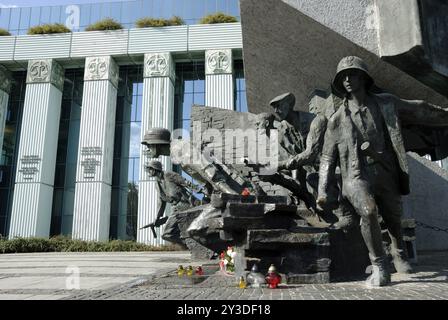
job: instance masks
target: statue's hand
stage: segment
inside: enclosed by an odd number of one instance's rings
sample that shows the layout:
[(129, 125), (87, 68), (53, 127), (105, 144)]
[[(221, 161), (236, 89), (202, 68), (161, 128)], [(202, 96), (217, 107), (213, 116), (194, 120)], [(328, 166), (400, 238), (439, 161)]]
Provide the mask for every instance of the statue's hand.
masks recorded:
[(279, 161), (278, 163), (278, 167), (277, 165), (278, 170), (282, 170), (287, 169), (287, 165), (288, 161), (286, 160), (284, 161)]
[(325, 210), (322, 208), (326, 205), (327, 201), (327, 198), (322, 196), (319, 196), (316, 201), (317, 210), (318, 209), (322, 211)]
[(290, 158), (287, 162), (285, 167), (287, 167), (285, 168), (289, 170), (292, 169), (296, 169), (297, 167), (297, 161), (296, 157), (292, 157), (294, 158)]

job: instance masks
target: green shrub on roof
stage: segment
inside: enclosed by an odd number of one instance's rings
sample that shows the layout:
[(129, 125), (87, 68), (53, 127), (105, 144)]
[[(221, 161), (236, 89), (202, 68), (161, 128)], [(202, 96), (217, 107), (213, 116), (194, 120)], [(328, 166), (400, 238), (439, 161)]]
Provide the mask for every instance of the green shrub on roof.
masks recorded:
[(11, 35), (7, 30), (0, 28), (0, 36), (9, 36)]
[(237, 18), (233, 16), (227, 15), (221, 12), (217, 12), (217, 13), (205, 16), (198, 22), (201, 24), (208, 24), (225, 23), (229, 23), (238, 22)]
[(147, 17), (142, 18), (137, 20), (135, 24), (137, 28), (156, 27), (172, 26), (183, 25), (185, 24), (184, 20), (178, 16), (173, 16), (172, 18), (168, 19), (164, 19), (162, 18), (158, 19)]
[(114, 30), (118, 30), (123, 29), (123, 26), (118, 22), (111, 18), (106, 18), (92, 24), (87, 27), (86, 27), (85, 31), (97, 31)]
[(72, 31), (69, 29), (64, 25), (59, 23), (54, 23), (56, 24), (45, 24), (36, 26), (29, 28), (28, 33), (28, 35), (47, 34), (68, 33)]

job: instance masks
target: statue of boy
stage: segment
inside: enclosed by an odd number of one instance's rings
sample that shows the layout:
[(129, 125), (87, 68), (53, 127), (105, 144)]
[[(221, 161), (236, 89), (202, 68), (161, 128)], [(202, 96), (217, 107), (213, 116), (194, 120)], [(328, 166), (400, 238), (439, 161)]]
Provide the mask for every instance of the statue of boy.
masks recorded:
[(349, 56), (342, 59), (338, 65), (336, 75), (333, 81), (333, 89), (344, 97), (343, 104), (329, 119), (322, 153), (319, 176), (319, 189), (317, 203), (323, 206), (327, 200), (327, 192), (330, 182), (335, 173), (335, 166), (339, 164), (342, 180), (342, 195), (352, 206), (361, 219), (361, 231), (368, 250), (373, 269), (372, 275), (367, 279), (367, 286), (382, 286), (390, 283), (390, 274), (386, 264), (386, 256), (383, 249), (381, 231), (378, 219), (378, 213), (382, 216), (390, 235), (394, 267), (400, 273), (408, 273), (412, 271), (404, 253), (401, 226), (402, 206), (401, 195), (409, 194), (409, 179), (406, 155), (401, 126), (403, 122), (409, 124), (446, 127), (448, 123), (448, 110), (425, 102), (404, 100), (387, 93), (375, 94), (370, 91), (374, 83), (363, 60), (354, 56)]
[[(199, 200), (193, 195), (191, 190), (198, 191), (199, 188), (185, 179), (178, 173), (169, 171), (163, 172), (162, 165), (159, 161), (153, 160), (144, 166), (150, 177), (155, 177), (158, 195), (158, 207), (156, 221), (141, 228), (152, 228), (162, 226), (166, 220), (166, 224), (164, 232), (162, 236), (163, 239), (174, 243), (184, 244), (184, 242), (181, 238), (181, 236), (176, 213), (180, 211), (186, 210), (196, 205)], [(163, 218), (167, 203), (171, 203), (172, 213), (167, 219)]]

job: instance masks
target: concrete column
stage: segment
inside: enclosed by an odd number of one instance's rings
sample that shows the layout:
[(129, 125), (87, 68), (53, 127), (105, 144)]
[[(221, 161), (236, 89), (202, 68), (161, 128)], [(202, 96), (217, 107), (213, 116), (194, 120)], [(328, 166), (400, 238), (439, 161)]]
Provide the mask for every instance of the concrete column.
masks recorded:
[(8, 103), (9, 101), (9, 97), (11, 86), (11, 75), (4, 67), (0, 66), (0, 154), (1, 154), (3, 146), (4, 133), (6, 121)]
[(234, 110), (234, 85), (232, 72), (233, 72), (232, 49), (222, 49), (218, 50), (205, 50), (205, 75), (206, 79), (205, 98), (205, 105), (208, 106), (221, 108), (229, 110)]
[[(142, 109), (141, 140), (142, 140), (146, 131), (151, 128), (160, 127), (173, 131), (174, 107), (174, 93), (175, 65), (173, 59), (169, 53), (153, 53), (145, 55), (144, 66), (144, 79)], [(160, 235), (163, 231), (163, 227), (159, 230), (159, 236), (155, 240), (150, 229), (139, 230), (139, 228), (154, 221), (157, 214), (157, 202), (158, 196), (154, 179), (148, 177), (144, 169), (144, 164), (151, 160), (145, 153), (146, 149), (142, 144), (140, 151), (139, 189), (138, 206), (138, 220), (137, 241), (143, 243), (154, 245), (160, 245), (165, 244)], [(161, 160), (164, 170), (171, 170), (171, 163), (169, 157), (161, 157), (160, 162)]]
[(56, 157), (64, 75), (64, 69), (52, 59), (44, 60), (30, 60), (28, 64), (27, 81), (19, 146), (15, 186), (9, 234), (9, 238), (20, 237), (48, 237), (50, 228)]
[(86, 59), (85, 66), (84, 83), (81, 118), (77, 166), (72, 238), (90, 241), (107, 241), (109, 237), (113, 156), (118, 76), (118, 67), (110, 56), (104, 57), (91, 57)]

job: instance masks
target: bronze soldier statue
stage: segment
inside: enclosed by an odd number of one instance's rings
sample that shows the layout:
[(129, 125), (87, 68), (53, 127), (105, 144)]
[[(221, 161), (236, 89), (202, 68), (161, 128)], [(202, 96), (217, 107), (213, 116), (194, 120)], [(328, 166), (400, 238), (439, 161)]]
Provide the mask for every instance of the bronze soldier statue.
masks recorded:
[[(150, 227), (155, 237), (156, 235), (154, 228), (159, 227), (166, 222), (165, 228), (162, 237), (164, 240), (180, 244), (185, 244), (181, 236), (181, 231), (178, 224), (176, 213), (180, 211), (186, 210), (201, 202), (191, 193), (194, 191), (200, 191), (199, 187), (194, 185), (185, 179), (178, 173), (169, 171), (163, 172), (162, 164), (159, 161), (153, 160), (144, 166), (150, 177), (155, 177), (158, 195), (158, 207), (156, 221), (141, 228), (142, 229)], [(163, 217), (164, 215), (167, 203), (171, 204), (172, 214), (168, 217)]]
[[(286, 163), (286, 160), (299, 154), (304, 150), (304, 140), (300, 130), (301, 126), (299, 113), (293, 110), (295, 103), (295, 96), (290, 92), (279, 95), (270, 101), (270, 105), (274, 110), (274, 121), (270, 124), (273, 128), (278, 130), (279, 153), (280, 163)], [(291, 191), (293, 195), (293, 199), (298, 202), (300, 200), (304, 201), (307, 208), (311, 208), (315, 207), (315, 200), (306, 188), (306, 171), (301, 167), (298, 168), (294, 177), (292, 171), (284, 167), (279, 167), (278, 172), (274, 174), (265, 176), (259, 176), (262, 180), (279, 185)]]
[(209, 196), (214, 192), (219, 192), (233, 194), (240, 194), (243, 188), (231, 178), (230, 170), (223, 164), (217, 163), (209, 157), (206, 157), (199, 146), (195, 146), (190, 140), (176, 139), (171, 140), (171, 134), (169, 130), (162, 128), (150, 128), (145, 134), (142, 144), (147, 147), (147, 155), (153, 159), (162, 155), (169, 156), (174, 164), (180, 165), (185, 172), (205, 187)]
[(448, 126), (448, 112), (442, 108), (422, 101), (407, 101), (388, 93), (375, 94), (370, 91), (374, 83), (363, 60), (357, 57), (350, 56), (342, 59), (338, 65), (333, 84), (334, 90), (344, 98), (343, 104), (329, 119), (320, 163), (318, 204), (324, 205), (328, 197), (329, 182), (333, 181), (336, 165), (339, 165), (342, 179), (342, 195), (352, 206), (361, 219), (361, 232), (368, 250), (373, 269), (372, 275), (366, 281), (367, 286), (382, 286), (390, 283), (390, 274), (386, 262), (386, 256), (383, 248), (381, 231), (378, 219), (378, 213), (382, 216), (390, 235), (394, 267), (400, 273), (410, 273), (411, 269), (404, 252), (401, 227), (402, 205), (401, 196), (409, 193), (409, 178), (405, 147), (402, 134), (401, 123), (431, 126)]

